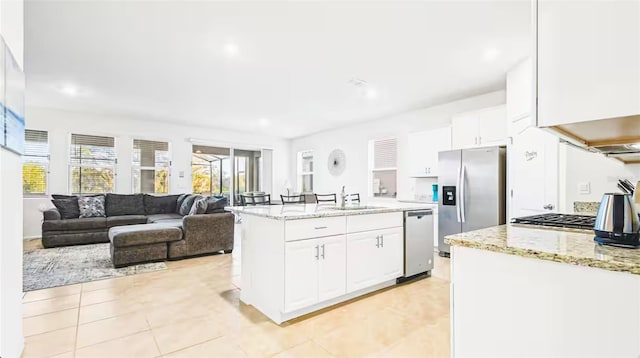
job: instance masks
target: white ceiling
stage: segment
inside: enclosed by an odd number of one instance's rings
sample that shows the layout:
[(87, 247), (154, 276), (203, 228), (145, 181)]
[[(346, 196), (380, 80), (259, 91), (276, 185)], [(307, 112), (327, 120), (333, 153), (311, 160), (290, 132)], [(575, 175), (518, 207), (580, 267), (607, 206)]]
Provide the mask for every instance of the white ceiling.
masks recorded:
[[(89, 112), (118, 114), (164, 121), (267, 133), (290, 138), (402, 111), (441, 103), (504, 87), (505, 71), (529, 54), (530, 46), (530, 6), (528, 1), (326, 2), (297, 2), (113, 1), (59, 1), (27, 0), (25, 6), (25, 71), (27, 75), (27, 105)], [(362, 90), (347, 82), (354, 77), (365, 80), (377, 95), (375, 99), (366, 98)], [(63, 92), (66, 85), (78, 90), (74, 97)], [(231, 57), (226, 51), (235, 44), (238, 53)]]

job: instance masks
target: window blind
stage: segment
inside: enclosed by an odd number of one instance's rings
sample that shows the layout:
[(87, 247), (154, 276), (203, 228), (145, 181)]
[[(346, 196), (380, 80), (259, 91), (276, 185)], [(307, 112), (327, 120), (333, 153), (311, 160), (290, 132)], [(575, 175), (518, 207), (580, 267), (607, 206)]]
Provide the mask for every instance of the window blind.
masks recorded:
[(169, 147), (168, 142), (134, 139), (133, 146), (133, 164), (132, 168), (133, 190), (135, 192), (163, 194), (168, 193), (169, 189), (170, 162)]
[(389, 138), (391, 139), (374, 140), (374, 170), (381, 169), (395, 169), (397, 165), (397, 138)]
[(49, 155), (48, 132), (44, 131), (27, 129), (25, 132), (25, 149), (23, 158), (24, 162), (23, 167), (23, 193), (29, 195), (43, 195), (47, 193), (48, 172), (49, 162)]
[(75, 194), (112, 192), (115, 188), (115, 171), (116, 161), (115, 138), (109, 137), (76, 134), (72, 134), (71, 138), (70, 159), (70, 180), (71, 192)]
[(134, 139), (133, 149), (134, 147), (133, 159), (133, 163), (142, 167), (154, 167), (160, 165), (165, 166), (169, 166), (169, 146), (168, 142), (155, 141)]

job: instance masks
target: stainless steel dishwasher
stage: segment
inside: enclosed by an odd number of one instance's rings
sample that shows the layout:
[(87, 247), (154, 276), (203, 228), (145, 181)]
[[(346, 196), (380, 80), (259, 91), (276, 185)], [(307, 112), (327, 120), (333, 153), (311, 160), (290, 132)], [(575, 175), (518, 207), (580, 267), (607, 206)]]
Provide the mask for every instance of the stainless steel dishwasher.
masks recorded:
[(410, 210), (404, 212), (404, 277), (397, 279), (401, 282), (423, 275), (430, 276), (434, 263), (434, 230), (433, 211), (430, 209), (423, 209), (419, 210)]

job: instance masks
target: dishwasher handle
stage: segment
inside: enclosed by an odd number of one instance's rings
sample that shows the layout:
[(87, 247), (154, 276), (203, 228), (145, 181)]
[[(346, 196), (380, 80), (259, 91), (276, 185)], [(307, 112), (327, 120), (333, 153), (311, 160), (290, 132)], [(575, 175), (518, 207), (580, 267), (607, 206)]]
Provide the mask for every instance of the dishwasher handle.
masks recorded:
[(414, 211), (409, 211), (405, 212), (405, 217), (417, 217), (417, 219), (420, 219), (425, 216), (432, 215), (433, 215), (433, 211), (431, 210), (412, 210)]

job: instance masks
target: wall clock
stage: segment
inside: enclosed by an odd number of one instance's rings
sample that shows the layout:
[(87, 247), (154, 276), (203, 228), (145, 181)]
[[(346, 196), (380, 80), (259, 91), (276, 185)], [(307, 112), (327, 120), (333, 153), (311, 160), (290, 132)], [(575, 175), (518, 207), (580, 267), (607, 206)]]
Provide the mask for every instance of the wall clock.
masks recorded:
[(344, 172), (346, 165), (346, 157), (344, 152), (340, 149), (335, 149), (329, 154), (328, 163), (328, 169), (331, 175), (335, 176), (339, 176)]

